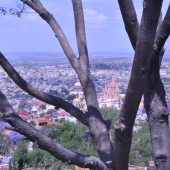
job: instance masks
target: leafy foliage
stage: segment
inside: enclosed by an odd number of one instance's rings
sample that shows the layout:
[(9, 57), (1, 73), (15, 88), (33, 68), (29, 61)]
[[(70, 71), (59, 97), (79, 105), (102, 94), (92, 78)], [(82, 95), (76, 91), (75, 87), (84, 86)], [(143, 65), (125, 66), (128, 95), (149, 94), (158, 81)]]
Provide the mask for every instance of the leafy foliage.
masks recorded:
[[(47, 126), (42, 128), (41, 131), (46, 134), (54, 140), (58, 141), (60, 143), (66, 147), (71, 149), (73, 150), (80, 151), (86, 154), (89, 154), (96, 155), (95, 149), (94, 148), (94, 144), (88, 131), (86, 127), (82, 125), (79, 125), (71, 123), (64, 121), (62, 121), (62, 125), (60, 126)], [(52, 170), (59, 169), (64, 166), (65, 167), (70, 167), (72, 166), (63, 163), (45, 151), (42, 150), (38, 148), (36, 144), (34, 144), (34, 148), (33, 151), (29, 152), (27, 150), (28, 145), (28, 141), (23, 140), (23, 141), (19, 143), (14, 157), (14, 167), (17, 169), (21, 169), (24, 167), (44, 167), (52, 169)]]
[[(94, 147), (94, 143), (88, 130), (84, 125), (71, 123), (62, 120), (60, 126), (46, 126), (41, 129), (43, 133), (60, 143), (67, 148), (85, 153), (86, 154), (97, 155)], [(61, 162), (47, 152), (42, 150), (38, 148), (36, 144), (34, 144), (34, 149), (30, 152), (27, 151), (28, 141), (23, 140), (23, 141), (19, 143), (14, 157), (16, 170), (22, 167), (45, 167), (47, 170), (50, 166), (50, 169), (60, 169), (63, 167), (73, 168), (69, 165)], [(148, 160), (152, 159), (150, 140), (149, 132), (147, 123), (143, 123), (141, 126), (141, 129), (134, 133), (132, 146), (131, 151), (130, 159), (130, 163), (134, 165), (139, 165), (143, 166), (147, 165)], [(112, 108), (105, 108), (101, 109), (104, 117), (111, 119), (112, 117), (111, 134), (112, 140), (114, 140), (113, 132), (114, 130), (114, 124), (118, 112)]]
[(23, 168), (28, 162), (28, 153), (27, 146), (28, 142), (24, 140), (20, 142), (19, 143), (17, 148), (17, 152), (16, 150), (14, 158), (14, 164), (16, 168), (17, 166), (18, 170), (19, 170)]
[(130, 159), (130, 163), (134, 165), (139, 165), (143, 166), (147, 165), (148, 161), (153, 159), (152, 155), (151, 144), (149, 130), (148, 124), (146, 121), (142, 126), (142, 128), (138, 131), (134, 133), (132, 146), (131, 148)]
[(10, 155), (13, 149), (13, 144), (9, 136), (6, 135), (2, 133), (0, 133), (0, 154), (4, 155), (7, 154), (5, 155)]

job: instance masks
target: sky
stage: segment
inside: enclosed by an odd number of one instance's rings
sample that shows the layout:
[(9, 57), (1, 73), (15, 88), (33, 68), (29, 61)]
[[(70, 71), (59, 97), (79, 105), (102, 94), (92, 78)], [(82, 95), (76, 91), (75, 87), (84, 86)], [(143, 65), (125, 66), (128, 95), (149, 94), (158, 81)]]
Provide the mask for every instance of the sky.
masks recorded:
[[(130, 42), (124, 28), (124, 26), (117, 1), (118, 0), (82, 0), (85, 18), (86, 33), (87, 39), (88, 48), (89, 52), (101, 52), (124, 53), (133, 52)], [(19, 18), (15, 16), (7, 15), (0, 15), (0, 51), (3, 52), (63, 52), (58, 42), (48, 24), (41, 19), (36, 13), (25, 13)], [(71, 0), (40, 0), (43, 4), (55, 17), (63, 29), (74, 51), (77, 51), (76, 39), (75, 34), (73, 13)], [(19, 0), (0, 0), (0, 6), (4, 7), (9, 8), (15, 7)], [(142, 11), (142, 0), (134, 0), (136, 11), (140, 22)], [(170, 0), (164, 0), (163, 7), (162, 11), (164, 16), (167, 9)], [(170, 45), (170, 41), (168, 40), (165, 46), (167, 50)], [(31, 11), (31, 9), (27, 8), (26, 11)]]

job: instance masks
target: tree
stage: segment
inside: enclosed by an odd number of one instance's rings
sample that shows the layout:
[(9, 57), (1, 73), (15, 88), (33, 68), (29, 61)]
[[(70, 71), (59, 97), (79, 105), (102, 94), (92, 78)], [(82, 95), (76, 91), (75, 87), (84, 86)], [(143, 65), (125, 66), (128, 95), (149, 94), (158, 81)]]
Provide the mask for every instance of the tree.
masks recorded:
[[(52, 139), (56, 141), (57, 141), (64, 146), (73, 150), (77, 149), (77, 150), (85, 153), (88, 154), (96, 155), (96, 153), (94, 149), (94, 145), (91, 139), (91, 137), (88, 131), (87, 127), (83, 126), (82, 124), (78, 125), (69, 122), (63, 121), (61, 126), (56, 127), (54, 126), (47, 126), (41, 129), (41, 131)], [(26, 150), (27, 148), (29, 143), (27, 140), (27, 145), (20, 145), (26, 142), (24, 140), (19, 143), (16, 151), (14, 157), (14, 162), (16, 169), (18, 169), (20, 164), (25, 157), (25, 161), (23, 162), (23, 166), (26, 167), (34, 167), (32, 168), (41, 167), (49, 167), (49, 169), (57, 169), (57, 167), (65, 167), (63, 166), (69, 167), (69, 165), (67, 164), (63, 164), (55, 158), (48, 153), (38, 148), (38, 146), (34, 145), (33, 147), (34, 149), (30, 152), (25, 152), (25, 154), (21, 154), (25, 147)]]
[[(69, 122), (63, 121), (61, 126), (56, 127), (52, 126), (48, 126), (48, 125), (41, 129), (41, 133), (42, 132), (53, 139), (53, 140), (57, 141), (64, 146), (73, 150), (77, 149), (79, 151), (96, 156), (96, 153), (94, 148), (94, 144), (88, 131), (87, 127), (86, 127), (81, 124), (77, 125)], [(23, 167), (33, 167), (31, 168), (49, 167), (49, 169), (56, 169), (60, 167), (69, 167), (69, 165), (65, 163), (65, 164), (62, 163), (48, 153), (40, 149), (34, 143), (33, 147), (34, 149), (30, 152), (25, 152), (26, 154), (22, 154), (23, 149), (28, 147), (29, 142), (28, 141), (26, 145), (21, 145), (21, 144), (26, 142), (24, 138), (18, 145), (14, 155), (13, 162), (14, 166), (17, 170), (20, 166), (20, 162), (21, 164), (24, 159), (26, 160), (23, 162)], [(141, 126), (142, 126), (140, 130), (134, 133), (133, 141), (131, 151), (130, 158), (130, 162), (134, 165), (139, 165), (144, 166), (148, 164), (148, 160), (152, 159), (150, 143), (150, 140), (148, 128), (148, 124), (146, 122), (141, 124)], [(115, 116), (115, 111), (114, 113), (112, 109), (105, 109), (101, 111), (108, 116)], [(114, 124), (115, 120), (113, 120)]]
[(148, 166), (148, 161), (152, 160), (153, 158), (152, 156), (151, 145), (149, 133), (149, 130), (148, 123), (144, 122), (146, 123), (142, 123), (141, 128), (141, 129), (136, 132), (134, 132), (133, 140), (131, 148), (130, 159), (130, 163), (134, 165), (147, 166)]
[(12, 80), (22, 89), (34, 97), (47, 103), (63, 109), (68, 112), (83, 124), (88, 127), (90, 133), (93, 138), (99, 158), (92, 156), (86, 155), (67, 149), (35, 129), (16, 115), (14, 110), (2, 92), (0, 92), (0, 106), (1, 118), (13, 126), (15, 130), (26, 136), (30, 140), (37, 143), (40, 147), (59, 159), (70, 164), (75, 164), (81, 167), (87, 167), (93, 169), (103, 169), (108, 170), (112, 169), (119, 170), (128, 170), (129, 155), (132, 138), (133, 127), (137, 111), (142, 95), (144, 95), (145, 107), (147, 113), (153, 151), (154, 159), (158, 170), (166, 170), (170, 169), (170, 146), (168, 114), (164, 88), (159, 75), (160, 66), (164, 52), (164, 45), (170, 33), (170, 5), (162, 22), (160, 15), (163, 0), (143, 0), (143, 12), (140, 26), (138, 22), (135, 9), (132, 0), (118, 0), (125, 26), (127, 32), (132, 45), (135, 51), (131, 74), (124, 102), (117, 121), (115, 125), (115, 142), (113, 146), (109, 133), (111, 122), (103, 118), (99, 107), (95, 88), (90, 70), (89, 58), (86, 40), (82, 0), (72, 0), (74, 14), (76, 35), (78, 48), (78, 58), (72, 49), (62, 29), (54, 17), (43, 5), (39, 0), (20, 0), (39, 14), (42, 19), (46, 21), (53, 31), (69, 61), (77, 74), (83, 89), (87, 107), (87, 112), (83, 112), (72, 104), (57, 96), (53, 96), (47, 93), (40, 91), (33, 87), (21, 77), (7, 60), (2, 53), (0, 56), (0, 64)]
[(28, 163), (28, 158), (27, 157), (28, 153), (27, 146), (27, 141), (23, 141), (19, 143), (17, 149), (16, 153), (15, 154), (15, 158), (18, 164), (17, 168), (20, 170), (24, 168), (24, 165)]

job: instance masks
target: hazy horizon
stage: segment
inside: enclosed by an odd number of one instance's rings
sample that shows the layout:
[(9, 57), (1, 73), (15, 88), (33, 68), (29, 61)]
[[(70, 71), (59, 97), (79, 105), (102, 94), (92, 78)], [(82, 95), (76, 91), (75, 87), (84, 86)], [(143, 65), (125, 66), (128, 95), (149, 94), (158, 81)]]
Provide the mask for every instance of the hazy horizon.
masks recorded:
[[(98, 52), (124, 53), (128, 52), (133, 53), (132, 47), (126, 32), (124, 26), (119, 7), (117, 1), (109, 0), (83, 0), (83, 7), (84, 11), (86, 32), (87, 44), (89, 52)], [(58, 52), (62, 52), (62, 49), (59, 43), (51, 29), (40, 17), (29, 8), (26, 10), (32, 13), (23, 13), (20, 18), (12, 15), (0, 15), (1, 24), (0, 33), (1, 37), (0, 42), (0, 51), (4, 53), (7, 52), (15, 52), (19, 51), (25, 52), (30, 51), (34, 52), (43, 50), (44, 51)], [(72, 5), (71, 1), (66, 0), (58, 1), (50, 0), (48, 1), (42, 0), (42, 2), (47, 9), (54, 15), (61, 26), (68, 39), (73, 50), (76, 51), (77, 49), (74, 20)], [(8, 9), (16, 7), (16, 1), (6, 0), (0, 0), (0, 6), (5, 7)], [(142, 1), (134, 0), (134, 3), (138, 17), (139, 23), (141, 18), (142, 10)], [(169, 4), (168, 0), (164, 0), (163, 5), (162, 12), (164, 16), (167, 10)], [(165, 45), (165, 48), (170, 46), (170, 41), (169, 39)]]
[[(26, 55), (27, 57), (31, 56), (29, 57), (36, 57), (36, 56), (40, 57), (40, 56), (42, 57), (47, 55), (52, 56), (62, 57), (66, 57), (64, 53), (65, 52), (59, 52), (43, 51), (38, 51), (36, 52), (30, 51), (26, 52), (5, 52), (5, 55), (7, 55), (7, 57), (22, 57), (22, 55)], [(89, 57), (95, 57), (96, 55), (104, 57), (119, 57), (117, 58), (122, 57), (134, 57), (134, 52), (111, 52), (107, 51), (109, 52), (89, 52)], [(164, 57), (168, 57), (169, 59), (170, 55), (170, 50), (165, 50), (165, 54)], [(79, 53), (75, 52), (77, 55), (78, 57), (78, 54)]]

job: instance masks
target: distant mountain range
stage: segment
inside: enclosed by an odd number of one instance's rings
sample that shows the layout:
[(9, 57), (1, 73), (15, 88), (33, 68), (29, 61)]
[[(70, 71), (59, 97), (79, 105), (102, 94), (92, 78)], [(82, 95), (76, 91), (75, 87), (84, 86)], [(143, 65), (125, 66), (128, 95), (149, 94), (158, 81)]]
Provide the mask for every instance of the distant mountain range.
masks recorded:
[[(66, 57), (64, 53), (46, 52), (15, 52), (13, 53), (5, 53), (5, 55), (10, 61), (15, 62), (27, 63), (31, 64), (36, 63), (47, 64), (45, 63), (51, 64), (58, 63), (68, 63), (68, 59)], [(127, 58), (132, 59), (134, 55), (134, 53), (132, 52), (100, 52), (96, 53), (89, 53), (90, 58), (91, 62), (99, 62), (105, 60), (106, 58), (109, 59), (116, 59)], [(165, 58), (170, 58), (170, 51), (166, 51), (165, 54)]]

